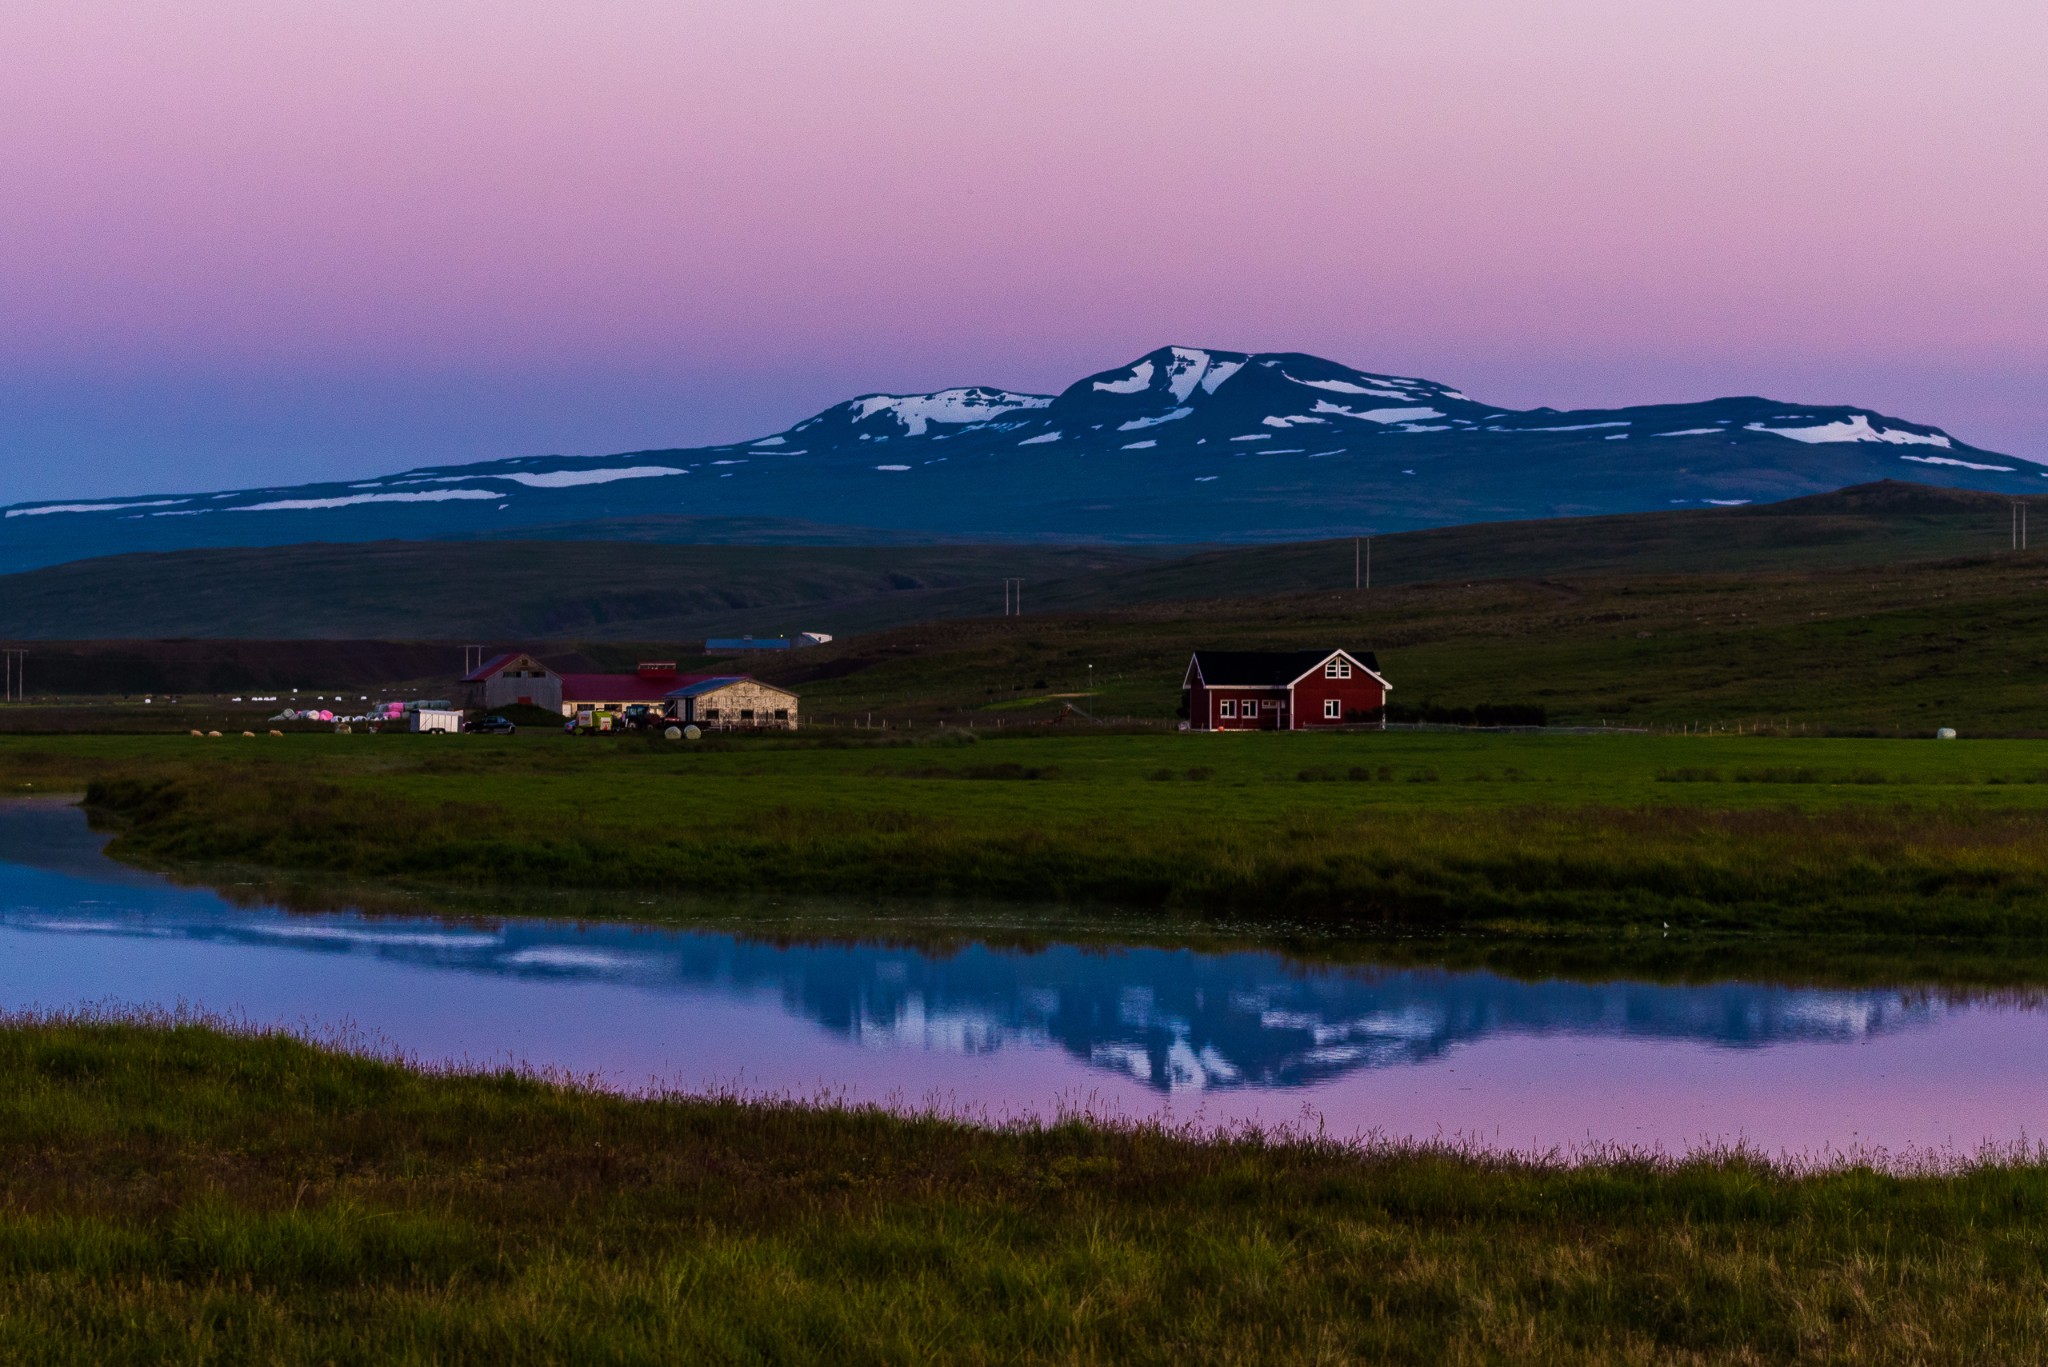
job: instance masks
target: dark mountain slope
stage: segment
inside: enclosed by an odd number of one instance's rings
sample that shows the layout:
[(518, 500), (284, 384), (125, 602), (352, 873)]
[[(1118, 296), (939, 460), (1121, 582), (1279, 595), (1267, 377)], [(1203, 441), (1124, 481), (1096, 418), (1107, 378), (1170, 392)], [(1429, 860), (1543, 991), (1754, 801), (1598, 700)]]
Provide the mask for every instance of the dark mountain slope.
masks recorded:
[(1505, 410), (1428, 380), (1371, 374), (1298, 353), (1244, 354), (1173, 346), (1045, 397), (986, 388), (860, 397), (755, 442), (584, 458), (547, 456), (413, 470), (360, 482), (20, 505), (0, 511), (0, 570), (126, 551), (310, 542), (522, 536), (837, 543), (917, 540), (1123, 543), (1274, 542), (1458, 524), (1774, 501), (1889, 478), (2016, 495), (2048, 490), (2048, 467), (1977, 450), (1937, 429), (1861, 408), (1805, 406), (1756, 397), (1596, 411)]

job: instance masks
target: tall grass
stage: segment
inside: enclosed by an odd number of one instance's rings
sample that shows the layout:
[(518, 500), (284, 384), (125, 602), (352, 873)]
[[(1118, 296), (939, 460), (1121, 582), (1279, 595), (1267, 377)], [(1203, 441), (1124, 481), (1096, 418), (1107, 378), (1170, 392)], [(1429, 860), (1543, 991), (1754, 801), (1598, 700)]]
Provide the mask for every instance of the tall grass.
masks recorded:
[(1966, 806), (1747, 807), (1560, 805), (1239, 808), (1228, 793), (1156, 809), (1117, 787), (1080, 785), (1026, 808), (977, 790), (1049, 789), (1059, 785), (845, 780), (723, 803), (724, 793), (663, 792), (643, 807), (558, 781), (550, 802), (500, 783), (464, 785), (439, 802), (361, 778), (330, 781), (302, 771), (239, 769), (178, 777), (93, 781), (86, 801), (119, 828), (114, 853), (156, 863), (233, 863), (365, 877), (682, 892), (764, 891), (1088, 902), (1435, 930), (1483, 925), (2026, 936), (2048, 935), (2048, 819), (2033, 811)]
[(2038, 1291), (2048, 1259), (2048, 1169), (2031, 1163), (1976, 1163), (1901, 1175), (1857, 1167), (1796, 1173), (1739, 1153), (1676, 1161), (1618, 1156), (1575, 1166), (1420, 1148), (1348, 1149), (1309, 1140), (1200, 1143), (1156, 1129), (1064, 1125), (994, 1130), (859, 1111), (682, 1099), (630, 1101), (515, 1076), (431, 1076), (274, 1036), (240, 1037), (188, 1023), (15, 1019), (0, 1029), (0, 1359), (18, 1363), (1008, 1361), (1260, 1362), (1753, 1361), (1799, 1357), (1877, 1363), (2036, 1361), (2048, 1350)]

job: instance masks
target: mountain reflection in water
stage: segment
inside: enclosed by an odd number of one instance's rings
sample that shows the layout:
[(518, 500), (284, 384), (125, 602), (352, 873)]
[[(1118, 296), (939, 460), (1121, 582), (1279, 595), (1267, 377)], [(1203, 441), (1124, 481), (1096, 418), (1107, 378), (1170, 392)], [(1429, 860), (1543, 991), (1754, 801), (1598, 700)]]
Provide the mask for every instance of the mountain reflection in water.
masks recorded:
[(1982, 1144), (2032, 1144), (2048, 1127), (2048, 1017), (2037, 994), (1798, 988), (1740, 981), (1704, 985), (1516, 980), (1488, 973), (1309, 965), (1277, 954), (1055, 944), (1038, 949), (770, 939), (611, 922), (293, 913), (231, 900), (108, 861), (76, 808), (0, 800), (0, 1011), (105, 1005), (195, 1009), (454, 1067), (533, 1066), (624, 1091), (684, 1091), (851, 1101), (1000, 1122), (1081, 1114), (1195, 1126), (1455, 1142), (1536, 1154), (1618, 1145), (1680, 1150), (1737, 1143), (1803, 1156), (1869, 1151), (1973, 1153)]
[(1891, 991), (1839, 991), (1735, 983), (1704, 986), (1511, 980), (1490, 973), (1309, 966), (1269, 953), (1055, 945), (1030, 951), (971, 946), (942, 951), (860, 942), (782, 944), (725, 933), (519, 920), (481, 926), (343, 914), (313, 916), (232, 907), (210, 892), (155, 883), (100, 883), (71, 872), (0, 864), (0, 927), (89, 942), (114, 936), (286, 950), (305, 956), (361, 956), (443, 973), (607, 984), (680, 997), (773, 998), (785, 1013), (866, 1047), (990, 1054), (1015, 1046), (1047, 1047), (1161, 1090), (1307, 1086), (1357, 1070), (1419, 1063), (1489, 1035), (1577, 1035), (1682, 1040), (1737, 1049), (1802, 1040), (1847, 1040), (1924, 1024), (1944, 1008), (1937, 999)]

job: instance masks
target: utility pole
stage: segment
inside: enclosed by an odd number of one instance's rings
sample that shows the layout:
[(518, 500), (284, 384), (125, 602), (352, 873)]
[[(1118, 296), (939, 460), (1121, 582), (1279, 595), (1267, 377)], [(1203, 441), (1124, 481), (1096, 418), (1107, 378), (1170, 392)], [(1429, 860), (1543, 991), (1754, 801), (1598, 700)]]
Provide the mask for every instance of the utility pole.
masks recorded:
[(1361, 586), (1360, 569), (1360, 538), (1354, 537), (1354, 591), (1358, 590)]
[(1003, 582), (1005, 594), (1004, 616), (1021, 616), (1021, 595), (1022, 579), (1006, 577)]
[(0, 657), (4, 657), (4, 671), (0, 671), (0, 681), (4, 681), (4, 700), (11, 702), (25, 701), (25, 649), (8, 649), (0, 653)]
[(1364, 550), (1365, 554), (1364, 565), (1364, 587), (1369, 591), (1371, 580), (1371, 560), (1370, 556), (1371, 538), (1364, 538)]

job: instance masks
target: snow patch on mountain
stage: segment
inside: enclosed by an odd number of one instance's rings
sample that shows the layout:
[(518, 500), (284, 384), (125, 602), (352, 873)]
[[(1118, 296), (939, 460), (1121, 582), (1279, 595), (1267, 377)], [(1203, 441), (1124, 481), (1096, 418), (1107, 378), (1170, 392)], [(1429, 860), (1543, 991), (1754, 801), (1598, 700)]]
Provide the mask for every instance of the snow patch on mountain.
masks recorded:
[(1412, 397), (1402, 389), (1363, 386), (1349, 381), (1329, 379), (1317, 380), (1301, 379), (1282, 371), (1283, 377), (1293, 383), (1337, 393), (1396, 399), (1407, 399)]
[(1325, 400), (1319, 400), (1313, 411), (1320, 414), (1332, 414), (1382, 424), (1428, 420), (1446, 416), (1437, 409), (1426, 407), (1390, 407), (1359, 411)]
[(511, 472), (490, 477), (510, 480), (533, 488), (563, 488), (608, 483), (620, 480), (686, 474), (687, 470), (662, 466), (634, 466), (576, 470), (562, 470), (538, 473), (528, 472)]
[(1125, 378), (1114, 380), (1096, 380), (1092, 387), (1098, 391), (1122, 394), (1141, 393), (1150, 387), (1154, 371), (1153, 363), (1148, 359), (1137, 363)]
[(982, 422), (1019, 410), (1042, 408), (1050, 404), (1051, 398), (974, 386), (918, 395), (868, 395), (852, 401), (848, 406), (857, 424), (884, 413), (893, 415), (901, 424), (907, 437), (924, 436), (931, 422), (956, 425)]
[(9, 518), (64, 513), (84, 513), (116, 511), (134, 508), (165, 507), (187, 502), (187, 498), (101, 503), (47, 504), (37, 506), (12, 508), (6, 511), (5, 517)]
[(1885, 429), (1873, 426), (1868, 414), (1858, 413), (1836, 422), (1796, 428), (1778, 428), (1759, 423), (1747, 423), (1748, 430), (1768, 433), (1811, 444), (1846, 442), (1882, 442), (1898, 444), (1922, 444), (1946, 448), (1951, 445), (1951, 438), (1941, 434), (1921, 434), (1894, 428)]
[(1165, 371), (1168, 387), (1176, 403), (1184, 403), (1198, 386), (1211, 395), (1220, 384), (1244, 365), (1242, 358), (1221, 359), (1202, 349), (1174, 346), (1169, 349), (1170, 355)]
[(499, 491), (472, 489), (448, 489), (397, 493), (362, 494), (324, 498), (286, 499), (232, 507), (225, 511), (266, 511), (327, 509), (371, 503), (436, 502), (455, 500), (498, 500), (507, 496)]
[(1159, 425), (1191, 416), (1195, 410), (1184, 406), (1173, 409), (1164, 414), (1140, 418), (1119, 424), (1117, 431), (1131, 431)]
[(1982, 471), (2013, 473), (2017, 467), (1977, 463), (1949, 457), (1931, 456), (1918, 456), (1909, 454), (1900, 456), (1902, 460), (1934, 465), (1950, 466)]

